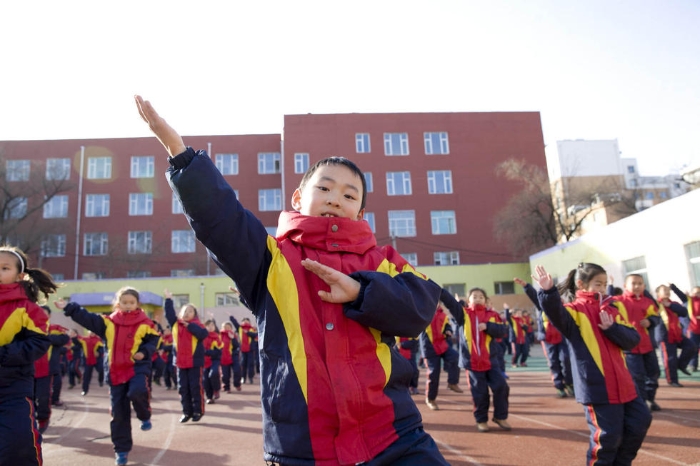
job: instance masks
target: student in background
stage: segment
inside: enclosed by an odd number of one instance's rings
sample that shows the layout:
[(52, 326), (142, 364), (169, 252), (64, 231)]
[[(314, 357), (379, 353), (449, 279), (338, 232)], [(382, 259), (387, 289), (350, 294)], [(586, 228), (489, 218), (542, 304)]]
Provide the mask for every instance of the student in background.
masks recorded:
[[(84, 372), (82, 379), (82, 391), (81, 395), (84, 396), (88, 394), (93, 372), (96, 369), (102, 355), (104, 346), (102, 339), (95, 334), (94, 332), (90, 331), (87, 336), (76, 336), (73, 342), (81, 345), (85, 360)], [(103, 384), (98, 381), (100, 386)]]
[(238, 339), (238, 335), (234, 330), (233, 322), (224, 322), (222, 325), (221, 336), (222, 346), (221, 369), (223, 390), (227, 393), (231, 393), (231, 381), (233, 378), (233, 386), (237, 391), (241, 391), (241, 378), (240, 355), (240, 344)]
[(396, 337), (397, 341), (397, 345), (396, 347), (400, 354), (409, 361), (413, 370), (413, 375), (409, 387), (410, 394), (418, 394), (419, 370), (416, 359), (419, 348), (419, 344), (418, 339), (409, 337)]
[[(693, 287), (689, 294), (684, 293), (673, 284), (669, 284), (671, 289), (688, 308), (688, 315), (689, 323), (687, 333), (688, 338), (700, 349), (700, 286)], [(691, 367), (693, 372), (698, 372), (698, 351), (695, 351), (689, 363), (689, 367)]]
[(214, 320), (207, 320), (204, 325), (208, 332), (208, 336), (203, 340), (205, 358), (204, 359), (203, 384), (207, 404), (213, 404), (220, 396), (221, 383), (220, 376), (220, 366), (223, 344)]
[[(49, 324), (49, 337), (51, 341), (51, 346), (49, 352), (49, 372), (51, 376), (51, 398), (50, 402), (52, 406), (61, 407), (63, 404), (60, 398), (62, 387), (62, 378), (64, 369), (62, 360), (65, 356), (66, 352), (65, 346), (71, 341), (68, 335), (68, 329), (56, 324)], [(50, 306), (42, 306), (50, 315)]]
[[(679, 303), (670, 300), (671, 288), (667, 285), (660, 285), (655, 290), (659, 311), (663, 324), (656, 327), (656, 338), (661, 348), (667, 383), (674, 387), (682, 387), (678, 380), (678, 370), (690, 376), (687, 369), (693, 355), (697, 354), (698, 348), (692, 341), (683, 335), (680, 319), (688, 316), (688, 309)], [(678, 349), (681, 349), (681, 354), (678, 358)]]
[[(58, 360), (56, 356), (60, 357), (60, 349), (70, 340), (62, 326), (50, 325), (48, 334), (51, 344), (47, 353), (34, 363), (35, 375), (34, 373), (35, 381), (34, 390), (36, 410), (36, 417), (38, 424), (39, 432), (43, 434), (49, 426), (51, 414), (51, 400), (53, 384), (53, 377), (60, 377), (61, 374), (54, 376), (54, 373), (61, 371), (57, 364)], [(44, 305), (40, 307), (46, 312), (48, 318), (50, 319), (51, 311), (49, 306)]]

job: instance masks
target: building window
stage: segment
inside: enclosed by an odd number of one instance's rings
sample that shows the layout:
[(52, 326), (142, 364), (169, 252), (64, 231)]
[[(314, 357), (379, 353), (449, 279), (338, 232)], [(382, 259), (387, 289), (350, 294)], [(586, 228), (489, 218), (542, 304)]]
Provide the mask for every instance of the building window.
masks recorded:
[(416, 267), (418, 266), (418, 262), (417, 253), (402, 253), (401, 255), (411, 266)]
[(52, 277), (53, 277), (55, 283), (59, 283), (64, 281), (65, 280), (64, 275), (63, 273), (52, 273)]
[(364, 172), (365, 181), (367, 192), (368, 193), (374, 192), (373, 191), (373, 177), (371, 172)]
[(654, 198), (654, 192), (647, 192), (645, 196), (647, 200), (653, 200)]
[(507, 282), (494, 282), (494, 294), (498, 295), (515, 294), (515, 286), (514, 282), (511, 281)]
[(171, 204), (173, 214), (180, 214), (184, 213), (182, 206), (178, 198), (174, 192), (172, 194), (172, 206)]
[(110, 213), (110, 194), (88, 194), (86, 197), (86, 204), (85, 213), (86, 217), (108, 217)]
[(21, 181), (28, 181), (30, 174), (30, 160), (6, 160), (6, 179), (8, 182)]
[(663, 191), (659, 192), (659, 198), (662, 199), (667, 199), (668, 197), (668, 193), (666, 191)]
[(149, 215), (153, 215), (153, 193), (130, 193), (129, 198), (129, 216)]
[(188, 253), (195, 252), (195, 238), (194, 234), (192, 230), (173, 230), (171, 236), (171, 249), (172, 253)]
[(409, 155), (408, 137), (407, 133), (384, 133), (384, 141), (385, 155), (390, 156), (402, 156)]
[(239, 163), (238, 154), (216, 154), (215, 159), (215, 165), (222, 175), (239, 175)]
[(4, 213), (4, 219), (20, 219), (25, 217), (27, 213), (28, 202), (26, 197), (18, 197), (8, 200), (6, 209)]
[(308, 170), (309, 164), (309, 153), (294, 153), (294, 173), (299, 174), (304, 174)]
[(449, 147), (448, 136), (447, 132), (425, 132), (424, 137), (425, 151), (426, 155), (443, 154), (449, 154)]
[(87, 272), (82, 274), (82, 280), (89, 281), (93, 281), (102, 279), (106, 278), (104, 272)]
[(428, 190), (429, 194), (450, 194), (453, 192), (451, 175), (451, 170), (444, 170), (440, 171), (428, 171)]
[(280, 153), (258, 153), (258, 174), (276, 174), (280, 173), (281, 167), (281, 158)]
[(700, 283), (700, 241), (695, 241), (684, 246), (686, 254), (691, 275), (691, 282), (696, 284)]
[(140, 271), (127, 271), (127, 278), (147, 278), (151, 277), (151, 273), (152, 272), (148, 271), (138, 270)]
[(216, 293), (216, 307), (239, 306), (240, 303), (235, 293)]
[(259, 204), (258, 211), (278, 211), (282, 209), (281, 196), (281, 189), (259, 189)]
[(369, 133), (356, 133), (355, 137), (356, 149), (356, 153), (371, 153), (370, 141), (370, 137)]
[(363, 218), (369, 225), (371, 229), (372, 233), (376, 233), (375, 220), (375, 214), (372, 212), (365, 212), (363, 216)]
[(631, 259), (622, 261), (623, 270), (625, 275), (625, 277), (630, 274), (637, 274), (642, 276), (644, 280), (646, 286), (648, 289), (648, 280), (646, 262), (644, 256), (640, 256)]
[(51, 234), (45, 236), (41, 243), (41, 257), (64, 257), (66, 253), (66, 234)]
[(71, 159), (67, 158), (48, 158), (46, 164), (46, 180), (68, 180), (70, 176)]
[(88, 170), (87, 179), (110, 179), (111, 177), (112, 164), (111, 157), (93, 157), (88, 159)]
[(627, 166), (627, 170), (628, 174), (634, 174), (635, 172), (635, 167), (631, 165), (629, 166)]
[(452, 251), (450, 252), (434, 252), (434, 265), (459, 265), (459, 251)]
[(43, 205), (43, 218), (47, 219), (50, 218), (66, 218), (68, 215), (68, 195), (55, 195)]
[(394, 237), (412, 237), (416, 236), (415, 214), (415, 210), (404, 210), (396, 211), (388, 210), (389, 230), (390, 236)]
[(436, 235), (451, 234), (456, 234), (456, 224), (455, 211), (431, 211), (431, 224), (432, 234)]
[(152, 251), (152, 231), (130, 231), (128, 234), (128, 254), (150, 254)]
[(387, 190), (387, 195), (411, 195), (412, 193), (410, 171), (406, 171), (404, 172), (387, 172), (386, 176)]
[(172, 270), (171, 271), (171, 277), (191, 277), (195, 276), (195, 273), (194, 269), (174, 269)]
[(83, 241), (83, 256), (102, 256), (107, 254), (108, 248), (108, 233), (85, 233)]
[(154, 156), (131, 156), (131, 178), (154, 178)]

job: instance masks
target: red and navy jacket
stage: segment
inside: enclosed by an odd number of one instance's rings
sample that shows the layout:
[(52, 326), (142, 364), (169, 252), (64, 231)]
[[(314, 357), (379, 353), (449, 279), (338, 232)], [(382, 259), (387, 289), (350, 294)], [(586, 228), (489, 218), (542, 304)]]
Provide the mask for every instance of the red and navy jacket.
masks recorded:
[[(120, 385), (129, 381), (136, 374), (150, 374), (152, 365), (152, 357), (156, 350), (160, 337), (151, 319), (140, 309), (129, 312), (124, 312), (117, 310), (108, 315), (97, 314), (89, 312), (73, 301), (66, 305), (64, 311), (72, 320), (95, 333), (99, 337), (106, 340), (108, 352), (108, 363), (105, 370), (108, 383), (112, 386)], [(132, 358), (138, 351), (145, 356), (140, 361)]]
[(559, 331), (549, 321), (545, 314), (541, 310), (537, 296), (537, 290), (529, 284), (524, 284), (524, 290), (529, 299), (533, 302), (537, 309), (537, 336), (538, 340), (543, 341), (547, 344), (554, 345), (562, 343), (563, 337)]
[[(46, 354), (51, 344), (48, 334), (48, 317), (43, 309), (35, 303), (29, 300), (22, 285), (18, 283), (0, 285), (0, 400), (8, 399), (12, 397), (31, 397), (34, 392), (34, 363)], [(48, 374), (48, 360), (45, 368)]]
[[(304, 216), (296, 212), (281, 212), (276, 238), (267, 234), (264, 224), (238, 202), (234, 191), (205, 152), (190, 149), (170, 159), (169, 182), (180, 201), (197, 238), (204, 244), (219, 267), (236, 283), (241, 295), (256, 317), (260, 340), (260, 366), (262, 391), (264, 460), (297, 466), (355, 464), (370, 461), (401, 436), (422, 427), (421, 416), (408, 390), (413, 368), (392, 348), (396, 336), (415, 337), (428, 326), (437, 304), (441, 288), (416, 272), (392, 247), (378, 247), (368, 223), (345, 218)], [(361, 284), (356, 301), (342, 304), (324, 302), (318, 295), (318, 290), (330, 290), (327, 284), (300, 264), (304, 258), (312, 259), (350, 276)]]
[(509, 309), (505, 309), (505, 319), (509, 326), (510, 338), (510, 342), (518, 344), (526, 344), (526, 333), (528, 326), (527, 321), (522, 317), (517, 317), (512, 314)]
[[(491, 369), (499, 367), (498, 360), (499, 353), (496, 338), (503, 338), (507, 333), (507, 327), (503, 322), (498, 313), (481, 305), (464, 307), (450, 295), (449, 291), (443, 289), (440, 299), (446, 306), (457, 323), (459, 339), (459, 366), (464, 369), (477, 372), (485, 372)], [(478, 330), (481, 323), (486, 323), (486, 330)]]
[[(634, 382), (628, 370), (623, 350), (628, 351), (638, 345), (640, 337), (634, 326), (628, 322), (626, 309), (622, 303), (600, 294), (582, 291), (577, 291), (575, 300), (563, 305), (556, 286), (548, 290), (539, 290), (538, 295), (539, 305), (554, 326), (558, 328), (566, 339), (572, 356), (572, 368), (576, 400), (583, 404), (622, 404), (633, 400), (638, 396)], [(599, 329), (601, 309), (613, 316), (614, 323), (606, 330)]]
[(61, 362), (62, 350), (65, 345), (70, 342), (70, 338), (67, 334), (68, 330), (60, 325), (50, 324), (49, 327), (49, 338), (51, 342), (51, 345), (48, 352), (49, 358), (49, 373), (53, 375), (59, 374), (61, 370)]
[(414, 360), (415, 355), (419, 348), (419, 343), (416, 338), (406, 337), (396, 337), (397, 343), (396, 347), (400, 354), (405, 358), (409, 360)]
[(421, 333), (419, 337), (421, 356), (424, 358), (433, 358), (438, 357), (445, 353), (449, 348), (449, 344), (447, 340), (447, 334), (453, 334), (453, 330), (448, 315), (444, 312), (442, 308), (438, 306), (428, 327)]
[(101, 338), (95, 335), (85, 337), (79, 336), (77, 338), (78, 343), (82, 346), (83, 353), (85, 356), (85, 364), (89, 366), (94, 366), (97, 364), (98, 360), (102, 353), (101, 348), (103, 348), (104, 344)]
[(220, 361), (222, 352), (223, 346), (219, 333), (213, 331), (208, 333), (208, 335), (203, 342), (205, 358), (204, 367), (208, 368), (212, 366), (212, 361)]
[(672, 344), (677, 344), (682, 342), (683, 336), (683, 329), (679, 318), (688, 316), (688, 309), (679, 303), (667, 300), (658, 303), (659, 312), (663, 325), (658, 325), (655, 329), (655, 333), (657, 341)]
[(222, 347), (221, 364), (226, 366), (233, 364), (234, 358), (238, 358), (240, 345), (238, 338), (238, 334), (236, 332), (222, 329), (220, 335), (223, 346)]
[[(645, 354), (654, 351), (654, 345), (651, 338), (651, 333), (654, 327), (660, 324), (660, 319), (657, 306), (653, 299), (643, 295), (639, 297), (633, 293), (625, 290), (622, 295), (616, 296), (613, 298), (623, 303), (627, 312), (628, 320), (637, 330), (640, 335), (640, 340), (639, 344), (627, 352), (634, 354)], [(646, 318), (650, 323), (649, 328), (641, 327), (640, 322)]]
[(242, 353), (246, 353), (251, 352), (252, 346), (258, 335), (256, 330), (249, 322), (245, 322), (240, 325), (234, 316), (229, 316), (229, 318), (238, 333), (238, 339), (240, 343), (240, 350)]
[(691, 297), (682, 292), (682, 291), (673, 284), (669, 284), (673, 291), (687, 307), (689, 322), (688, 330), (690, 334), (700, 335), (700, 298), (696, 297)]
[(166, 298), (164, 304), (165, 316), (171, 328), (175, 350), (174, 362), (176, 366), (181, 369), (186, 369), (204, 366), (204, 349), (203, 342), (209, 333), (197, 317), (188, 322), (180, 320), (176, 316), (172, 299)]

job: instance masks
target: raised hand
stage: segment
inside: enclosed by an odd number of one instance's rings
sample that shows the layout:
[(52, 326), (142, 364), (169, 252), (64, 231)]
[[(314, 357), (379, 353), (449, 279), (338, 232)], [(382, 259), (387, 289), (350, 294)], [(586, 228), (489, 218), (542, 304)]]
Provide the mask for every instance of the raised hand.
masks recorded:
[(168, 288), (164, 289), (164, 295), (166, 299), (172, 299), (172, 293), (171, 293)]
[(597, 325), (603, 330), (605, 330), (609, 328), (613, 325), (614, 321), (612, 316), (607, 311), (603, 310), (601, 310), (599, 316), (600, 314), (600, 317), (601, 323)]
[(140, 116), (148, 125), (151, 130), (168, 152), (170, 156), (175, 156), (185, 151), (186, 147), (181, 137), (155, 110), (149, 101), (145, 101), (140, 95), (134, 96)]
[(342, 303), (351, 302), (358, 298), (360, 288), (360, 284), (349, 276), (337, 270), (310, 259), (305, 259), (300, 262), (305, 269), (315, 274), (331, 287), (330, 292), (319, 290), (318, 295), (324, 301), (334, 303)]
[(63, 298), (59, 298), (58, 300), (54, 301), (54, 305), (59, 309), (63, 310), (66, 307), (67, 303)]
[(513, 280), (515, 283), (523, 287), (524, 287), (528, 284), (525, 281), (517, 277), (516, 276)]
[(543, 266), (539, 265), (535, 269), (535, 274), (532, 275), (533, 280), (539, 284), (540, 288), (544, 290), (548, 290), (554, 286), (553, 280), (550, 274), (546, 270)]

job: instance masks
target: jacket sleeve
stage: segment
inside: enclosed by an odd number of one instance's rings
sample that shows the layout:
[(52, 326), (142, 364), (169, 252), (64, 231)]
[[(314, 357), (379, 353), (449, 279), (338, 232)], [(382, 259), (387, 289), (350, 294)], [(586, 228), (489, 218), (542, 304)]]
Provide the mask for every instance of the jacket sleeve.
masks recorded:
[(687, 304), (688, 300), (688, 299), (687, 295), (678, 288), (675, 284), (671, 283), (670, 286), (671, 290), (676, 294), (681, 301), (682, 303)]
[(624, 351), (629, 351), (639, 344), (641, 337), (636, 329), (623, 318), (620, 313), (618, 317), (611, 327), (601, 332)]
[(170, 186), (183, 207), (187, 219), (197, 238), (208, 250), (210, 255), (217, 264), (236, 284), (245, 303), (256, 313), (257, 303), (265, 298), (267, 288), (266, 277), (271, 255), (267, 248), (268, 234), (262, 223), (249, 211), (243, 207), (237, 199), (234, 191), (204, 151), (195, 151), (189, 146), (186, 151), (174, 157), (169, 158), (170, 164), (167, 175)]
[(452, 296), (448, 290), (441, 288), (440, 298), (440, 302), (442, 302), (448, 310), (457, 323), (458, 326), (464, 326), (464, 309), (456, 299)]
[(33, 364), (36, 360), (41, 358), (49, 349), (51, 342), (46, 332), (48, 328), (48, 319), (44, 311), (36, 306), (40, 311), (36, 311), (32, 306), (28, 306), (26, 311), (28, 315), (27, 319), (20, 330), (9, 344), (0, 346), (0, 366), (23, 366)]
[[(507, 325), (501, 322), (493, 322), (489, 320), (486, 324), (487, 325), (486, 332), (488, 335), (494, 338), (503, 338), (507, 335), (508, 331)], [(498, 321), (501, 318), (498, 316)]]
[(566, 338), (572, 339), (573, 336), (581, 334), (576, 323), (562, 303), (559, 292), (555, 286), (547, 290), (538, 290), (538, 299), (541, 309), (549, 319), (551, 324), (555, 326)]
[(240, 326), (240, 325), (236, 319), (233, 315), (230, 315), (229, 318), (230, 321), (236, 330), (237, 331), (239, 330)]
[(530, 299), (539, 311), (541, 311), (541, 309), (536, 289), (531, 285), (527, 283), (524, 287), (524, 290), (529, 299)]
[(679, 317), (688, 317), (688, 310), (686, 307), (679, 304), (675, 302), (672, 302), (668, 308), (669, 309), (673, 312)]
[(198, 325), (195, 323), (188, 323), (187, 326), (188, 331), (193, 335), (199, 340), (202, 341), (207, 337), (209, 333), (207, 329)]
[(106, 325), (102, 316), (89, 312), (76, 303), (75, 302), (69, 302), (66, 306), (64, 310), (65, 315), (69, 317), (74, 321), (87, 329), (92, 331), (102, 339), (106, 339)]
[(538, 300), (537, 306), (538, 310), (537, 311), (537, 333), (536, 335), (538, 340), (544, 341), (546, 336), (546, 331), (544, 325), (544, 314), (540, 308)]
[(60, 333), (56, 334), (49, 334), (50, 341), (52, 346), (61, 347), (65, 346), (70, 340), (70, 338), (67, 334), (63, 333)]
[(156, 330), (151, 328), (149, 332), (144, 336), (139, 346), (138, 351), (142, 353), (146, 357), (142, 360), (150, 362), (157, 349), (161, 339), (159, 335)]
[(405, 272), (392, 276), (386, 273), (370, 271), (361, 271), (350, 274), (351, 277), (360, 282), (361, 288), (358, 298), (353, 302), (344, 304), (344, 312), (347, 317), (356, 321), (361, 324), (394, 336), (416, 337), (429, 325), (435, 312), (440, 294), (441, 287), (435, 283), (411, 272)]

